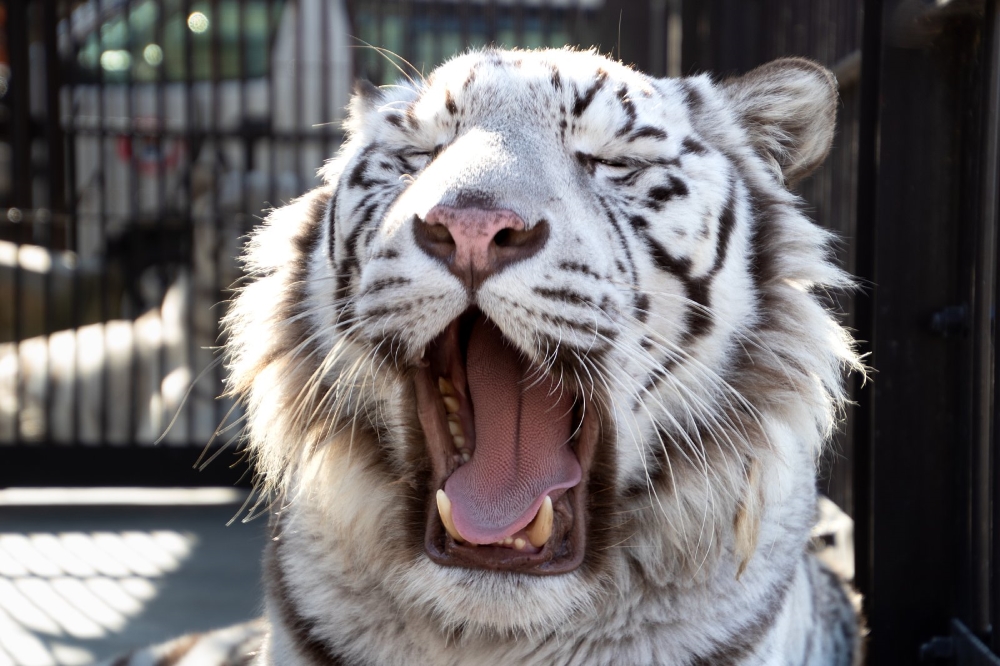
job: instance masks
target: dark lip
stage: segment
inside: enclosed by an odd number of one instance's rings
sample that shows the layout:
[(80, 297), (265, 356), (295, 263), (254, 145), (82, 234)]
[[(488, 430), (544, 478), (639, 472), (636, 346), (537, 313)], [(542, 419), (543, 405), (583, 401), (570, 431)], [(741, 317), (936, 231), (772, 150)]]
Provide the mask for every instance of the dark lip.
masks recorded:
[[(535, 554), (512, 549), (486, 545), (476, 546), (457, 542), (445, 531), (438, 512), (435, 495), (456, 467), (445, 446), (431, 444), (432, 438), (439, 442), (446, 436), (445, 416), (437, 386), (437, 376), (453, 350), (446, 350), (444, 361), (433, 356), (420, 365), (413, 378), (417, 410), (423, 433), (425, 450), (431, 461), (431, 476), (425, 506), (426, 515), (424, 547), (429, 559), (440, 565), (490, 571), (520, 573), (530, 575), (555, 575), (568, 573), (578, 568), (585, 558), (587, 540), (589, 471), (592, 464), (599, 435), (600, 421), (591, 401), (579, 395), (577, 408), (580, 412), (580, 437), (572, 444), (583, 471), (581, 481), (555, 501), (556, 522), (551, 539)], [(463, 337), (467, 343), (467, 332), (475, 318), (484, 315), (472, 308), (449, 324), (436, 340), (458, 340), (459, 350), (464, 357)], [(437, 405), (436, 409), (421, 409), (421, 405)]]

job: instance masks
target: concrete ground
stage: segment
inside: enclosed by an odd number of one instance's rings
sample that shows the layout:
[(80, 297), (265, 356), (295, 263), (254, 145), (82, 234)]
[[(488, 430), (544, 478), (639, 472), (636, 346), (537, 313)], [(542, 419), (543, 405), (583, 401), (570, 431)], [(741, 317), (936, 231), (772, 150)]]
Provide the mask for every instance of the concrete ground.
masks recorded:
[(261, 613), (260, 558), (266, 538), (266, 518), (225, 526), (238, 512), (246, 495), (241, 490), (209, 489), (164, 489), (0, 490), (0, 666), (43, 666), (87, 664), (184, 633), (220, 627), (253, 618)]

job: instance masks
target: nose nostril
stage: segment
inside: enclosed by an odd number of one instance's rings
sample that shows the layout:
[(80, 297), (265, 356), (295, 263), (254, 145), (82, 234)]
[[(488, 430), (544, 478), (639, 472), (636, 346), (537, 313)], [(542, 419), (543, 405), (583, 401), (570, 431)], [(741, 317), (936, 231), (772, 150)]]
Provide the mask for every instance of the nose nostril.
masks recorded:
[(513, 232), (514, 231), (508, 228), (504, 228), (497, 232), (493, 239), (494, 244), (499, 247), (509, 247), (513, 245), (512, 240)]
[(451, 256), (456, 251), (456, 242), (450, 230), (444, 224), (428, 223), (418, 217), (414, 220), (413, 228), (416, 241), (419, 247), (432, 256), (444, 260)]
[(455, 243), (454, 239), (448, 228), (440, 224), (427, 224), (426, 231), (427, 240), (434, 243), (445, 245), (449, 245), (454, 247)]

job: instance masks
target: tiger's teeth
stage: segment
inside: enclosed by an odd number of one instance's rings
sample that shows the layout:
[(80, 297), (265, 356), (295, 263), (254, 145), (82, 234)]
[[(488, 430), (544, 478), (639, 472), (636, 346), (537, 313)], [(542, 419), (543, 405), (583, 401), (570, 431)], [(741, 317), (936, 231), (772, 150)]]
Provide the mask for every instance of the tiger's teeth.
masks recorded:
[(468, 450), (464, 449), (461, 452), (461, 456), (463, 463), (467, 463), (471, 459), (471, 455)]
[(526, 544), (525, 540), (521, 538), (514, 539), (514, 548), (517, 550), (522, 550), (525, 548)]
[(552, 502), (549, 496), (546, 496), (535, 518), (526, 530), (527, 535), (530, 542), (534, 547), (541, 547), (548, 541), (552, 533), (554, 515)]
[(455, 421), (449, 420), (448, 423), (449, 429), (452, 436), (461, 436), (464, 434), (461, 425)]
[(457, 435), (452, 437), (455, 447), (460, 449), (465, 446), (466, 441), (465, 436)]
[(455, 396), (455, 390), (454, 386), (451, 381), (443, 377), (439, 377), (438, 382), (439, 390), (442, 395), (447, 396)]
[(453, 414), (459, 412), (460, 404), (458, 399), (452, 396), (443, 396), (443, 402), (445, 407), (448, 412)]
[(442, 523), (450, 536), (456, 541), (460, 543), (464, 542), (454, 525), (452, 518), (451, 507), (450, 501), (443, 489), (439, 489), (436, 495), (437, 505)]

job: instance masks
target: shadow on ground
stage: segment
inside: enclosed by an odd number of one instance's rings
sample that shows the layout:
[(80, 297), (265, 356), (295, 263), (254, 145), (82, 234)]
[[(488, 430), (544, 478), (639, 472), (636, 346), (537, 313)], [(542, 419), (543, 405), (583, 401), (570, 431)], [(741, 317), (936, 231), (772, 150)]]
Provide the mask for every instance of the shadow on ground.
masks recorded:
[(127, 497), (112, 505), (65, 504), (55, 505), (5, 504), (0, 490), (0, 666), (35, 666), (86, 664), (191, 631), (202, 631), (250, 619), (261, 612), (260, 559), (266, 537), (266, 518), (225, 526), (242, 505), (240, 493), (228, 492), (228, 500), (182, 505), (126, 505)]

